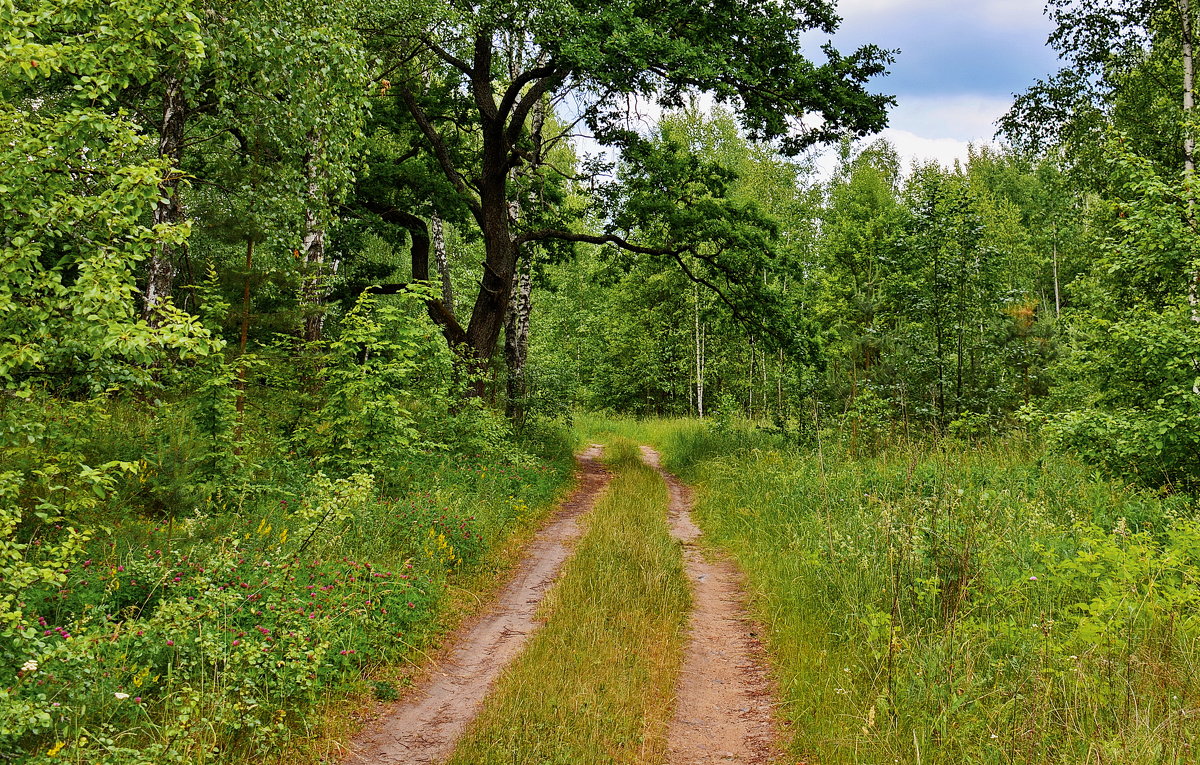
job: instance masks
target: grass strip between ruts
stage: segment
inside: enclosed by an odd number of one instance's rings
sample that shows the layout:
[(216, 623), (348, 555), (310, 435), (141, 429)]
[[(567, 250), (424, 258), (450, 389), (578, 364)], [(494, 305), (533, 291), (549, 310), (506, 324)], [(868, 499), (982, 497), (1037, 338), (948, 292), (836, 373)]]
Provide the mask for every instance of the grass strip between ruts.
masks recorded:
[(640, 462), (634, 444), (620, 440), (609, 452), (615, 478), (585, 522), (588, 530), (540, 610), (547, 622), (499, 682), (481, 714), (456, 751), (451, 765), (514, 763), (657, 763), (665, 761), (666, 740), (690, 600), (680, 547), (670, 536), (666, 522), (667, 490), (660, 477)]

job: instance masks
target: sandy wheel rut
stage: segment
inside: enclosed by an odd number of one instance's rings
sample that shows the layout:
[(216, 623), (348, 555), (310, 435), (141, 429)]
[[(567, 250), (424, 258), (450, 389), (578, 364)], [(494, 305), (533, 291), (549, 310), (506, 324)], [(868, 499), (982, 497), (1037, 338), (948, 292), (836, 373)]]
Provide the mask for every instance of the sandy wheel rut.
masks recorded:
[(583, 533), (578, 518), (591, 508), (611, 477), (597, 462), (603, 448), (594, 444), (578, 457), (578, 487), (533, 541), (514, 576), (492, 607), (474, 623), (460, 630), (451, 641), (453, 646), (444, 662), (433, 667), (417, 688), (388, 714), (368, 727), (351, 745), (352, 755), (346, 758), (347, 765), (415, 763), (436, 763), (448, 758), (459, 738), (480, 710), (484, 699), (498, 676), (515, 659), (539, 625), (534, 618), (537, 607), (571, 553), (571, 544)]
[(684, 543), (685, 566), (692, 588), (694, 603), (678, 690), (677, 710), (668, 732), (669, 760), (670, 765), (707, 765), (711, 763), (743, 763), (756, 765), (773, 762), (778, 755), (776, 724), (771, 712), (772, 687), (764, 666), (764, 650), (756, 635), (758, 630), (746, 613), (739, 573), (729, 561), (707, 561), (694, 544), (701, 532), (689, 516), (692, 504), (689, 488), (661, 468), (659, 455), (648, 447), (642, 447), (643, 459), (662, 474), (670, 492), (669, 517), (672, 535)]

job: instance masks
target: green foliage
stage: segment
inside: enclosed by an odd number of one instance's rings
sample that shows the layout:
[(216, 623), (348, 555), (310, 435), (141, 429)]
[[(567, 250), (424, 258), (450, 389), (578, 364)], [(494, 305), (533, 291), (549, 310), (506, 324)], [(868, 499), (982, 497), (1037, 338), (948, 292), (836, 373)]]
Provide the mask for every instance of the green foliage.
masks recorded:
[[(1184, 27), (1179, 0), (1048, 0), (1045, 11), (1056, 26), (1047, 42), (1059, 52), (1064, 67), (1017, 96), (1012, 110), (999, 121), (1002, 134), (1022, 149), (1065, 155), (1076, 182), (1095, 189), (1112, 189), (1104, 167), (1105, 132), (1113, 127), (1134, 137), (1140, 151), (1160, 169), (1182, 166), (1184, 127), (1180, 118), (1183, 89), (1182, 43)], [(1196, 7), (1190, 8), (1194, 30)]]
[[(195, 17), (186, 4), (76, 1), (64, 3), (0, 4), (0, 21), (9, 31), (0, 51), (0, 131), (8, 137), (0, 149), (0, 193), (6, 198), (0, 217), (0, 380), (8, 387), (27, 384), (32, 376), (64, 376), (68, 384), (99, 391), (111, 384), (146, 384), (146, 367), (158, 361), (166, 349), (187, 357), (201, 356), (221, 347), (190, 315), (167, 309), (160, 324), (152, 328), (134, 318), (135, 269), (157, 245), (183, 243), (189, 234), (187, 225), (148, 227), (144, 220), (160, 196), (159, 187), (174, 171), (163, 162), (146, 159), (146, 141), (127, 111), (107, 108), (118, 91), (149, 76), (141, 59), (166, 51), (176, 55), (204, 55)], [(68, 86), (65, 95), (31, 110), (31, 102), (48, 98), (27, 91), (51, 83)]]
[(0, 379), (10, 387), (42, 375), (68, 376), (67, 381), (84, 388), (101, 389), (110, 384), (143, 384), (148, 381), (145, 368), (170, 348), (186, 357), (202, 356), (221, 346), (192, 317), (178, 310), (168, 311), (159, 326), (152, 328), (136, 319), (133, 308), (136, 266), (163, 242), (181, 243), (187, 237), (187, 226), (148, 228), (142, 221), (158, 199), (158, 186), (169, 171), (161, 162), (144, 160), (144, 140), (123, 115), (112, 116), (99, 109), (76, 109), (61, 114), (27, 113), (9, 101), (0, 110), (0, 130), (9, 138), (0, 149), (0, 190), (6, 201), (0, 217)]
[(445, 412), (449, 405), (450, 352), (425, 324), (411, 319), (412, 305), (422, 300), (422, 293), (409, 293), (406, 304), (382, 304), (376, 299), (364, 295), (342, 321), (338, 337), (331, 341), (321, 377), (321, 404), (295, 433), (296, 443), (310, 450), (317, 465), (342, 471), (365, 470), (378, 473), (388, 465), (402, 464), (406, 458), (433, 445), (423, 440), (416, 426), (423, 410), (429, 414)]
[(1095, 267), (1083, 284), (1087, 308), (1072, 315), (1073, 345), (1059, 372), (1067, 383), (1058, 394), (1058, 412), (1049, 416), (1047, 431), (1053, 441), (1122, 476), (1152, 486), (1193, 487), (1200, 479), (1195, 457), (1200, 440), (1197, 416), (1200, 398), (1195, 391), (1199, 373), (1194, 349), (1200, 341), (1200, 326), (1188, 297), (1197, 266), (1196, 237), (1190, 221), (1190, 178), (1174, 181), (1155, 172), (1148, 161), (1134, 155), (1118, 143), (1111, 147), (1114, 179), (1120, 181), (1121, 197), (1110, 204), (1115, 223), (1101, 243)]
[[(380, 470), (387, 476), (409, 475), (404, 487), (361, 473), (341, 477), (309, 472), (309, 465), (272, 452), (270, 434), (247, 427), (238, 472), (214, 475), (203, 442), (187, 453), (176, 451), (178, 435), (160, 430), (188, 428), (187, 406), (160, 401), (160, 416), (147, 433), (147, 416), (138, 406), (98, 400), (62, 409), (52, 398), (10, 402), (5, 418), (3, 536), (0, 542), (0, 687), (4, 687), (0, 752), (26, 762), (58, 753), (75, 761), (140, 762), (244, 761), (272, 754), (295, 734), (310, 731), (314, 706), (355, 683), (365, 670), (424, 647), (440, 613), (446, 586), (453, 578), (492, 564), (491, 552), (516, 529), (537, 519), (540, 506), (554, 498), (570, 467), (570, 449), (546, 435), (547, 462), (511, 444), (505, 448), (521, 459), (504, 463), (492, 453), (419, 454), (411, 449)], [(130, 451), (144, 456), (138, 463), (98, 462), (97, 456)], [(185, 431), (184, 442), (201, 441), (197, 430)], [(190, 469), (172, 464), (179, 458), (192, 459)]]

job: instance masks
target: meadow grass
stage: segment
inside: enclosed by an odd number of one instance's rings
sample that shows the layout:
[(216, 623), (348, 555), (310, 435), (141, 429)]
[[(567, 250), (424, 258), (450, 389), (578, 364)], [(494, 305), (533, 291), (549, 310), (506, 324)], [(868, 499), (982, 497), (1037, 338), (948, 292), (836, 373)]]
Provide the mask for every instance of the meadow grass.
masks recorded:
[(546, 624), (499, 682), (481, 714), (456, 751), (451, 765), (639, 763), (665, 762), (666, 738), (690, 601), (679, 544), (670, 537), (666, 521), (667, 490), (658, 474), (641, 464), (633, 443), (617, 439), (608, 462), (617, 475), (586, 520), (587, 531), (539, 612)]
[(622, 439), (652, 446), (658, 449), (664, 448), (670, 440), (684, 438), (691, 432), (712, 433), (706, 422), (688, 418), (650, 418), (640, 419), (628, 416), (582, 412), (573, 414), (572, 423), (578, 439), (582, 442), (596, 441), (603, 442)]
[(859, 457), (832, 434), (811, 450), (776, 449), (779, 440), (745, 433), (737, 438), (691, 426), (653, 426), (673, 468), (699, 485), (697, 516), (710, 542), (729, 549), (747, 574), (756, 612), (768, 627), (768, 643), (783, 712), (793, 722), (792, 754), (806, 761), (827, 763), (1180, 763), (1197, 761), (1200, 732), (1200, 537), (1193, 498), (1148, 494), (1125, 487), (1021, 437), (986, 443), (897, 444)]

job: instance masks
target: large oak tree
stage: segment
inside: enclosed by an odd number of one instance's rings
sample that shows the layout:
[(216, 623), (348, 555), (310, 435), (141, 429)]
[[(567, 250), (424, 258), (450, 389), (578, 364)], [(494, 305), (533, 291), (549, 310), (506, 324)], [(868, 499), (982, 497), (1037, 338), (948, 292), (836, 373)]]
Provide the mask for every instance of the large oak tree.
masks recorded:
[[(832, 33), (838, 21), (832, 3), (821, 0), (721, 0), (662, 3), (643, 0), (557, 0), (470, 2), (457, 0), (435, 10), (379, 4), (368, 34), (379, 44), (384, 68), (380, 91), (404, 106), (396, 112), (410, 124), (397, 129), (415, 133), (414, 149), (430, 156), (450, 183), (455, 198), (481, 232), (486, 254), (470, 318), (461, 324), (445, 306), (431, 304), (430, 311), (450, 341), (479, 365), (491, 358), (499, 338), (523, 246), (556, 240), (595, 242), (668, 256), (686, 268), (684, 255), (708, 253), (710, 267), (724, 244), (705, 248), (698, 238), (717, 236), (718, 224), (690, 230), (668, 225), (631, 233), (610, 218), (602, 232), (582, 233), (548, 223), (545, 216), (527, 209), (517, 215), (519, 169), (528, 162), (535, 144), (551, 143), (578, 129), (623, 155), (627, 166), (649, 156), (631, 113), (637, 103), (679, 108), (691, 94), (703, 91), (732, 109), (749, 138), (776, 142), (788, 154), (847, 135), (866, 135), (884, 127), (890, 98), (867, 91), (867, 80), (884, 72), (890, 53), (872, 45), (845, 56), (826, 44), (820, 64), (802, 53), (806, 32)], [(413, 277), (429, 277), (427, 237), (399, 194), (383, 193), (362, 201), (365, 207), (414, 231)], [(538, 103), (551, 103), (568, 127), (562, 135), (530, 137), (530, 117)], [(567, 172), (543, 164), (536, 173)], [(665, 185), (660, 192), (668, 199), (675, 189)]]

